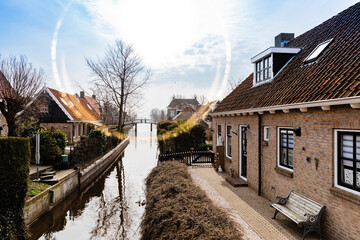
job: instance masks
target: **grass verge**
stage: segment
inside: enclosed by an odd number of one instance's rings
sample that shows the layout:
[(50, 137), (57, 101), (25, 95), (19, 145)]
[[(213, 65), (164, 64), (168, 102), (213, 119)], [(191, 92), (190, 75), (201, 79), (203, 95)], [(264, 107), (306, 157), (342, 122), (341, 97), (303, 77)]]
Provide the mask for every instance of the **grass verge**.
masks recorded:
[(141, 225), (142, 229), (142, 240), (169, 239), (242, 239), (242, 233), (222, 210), (214, 206), (210, 199), (208, 199), (205, 193), (193, 183), (185, 165), (177, 162), (165, 162), (152, 170), (146, 180), (146, 203), (145, 214)]
[(43, 183), (40, 183), (29, 181), (27, 196), (27, 198), (30, 198), (37, 195), (38, 194), (50, 187), (51, 185)]

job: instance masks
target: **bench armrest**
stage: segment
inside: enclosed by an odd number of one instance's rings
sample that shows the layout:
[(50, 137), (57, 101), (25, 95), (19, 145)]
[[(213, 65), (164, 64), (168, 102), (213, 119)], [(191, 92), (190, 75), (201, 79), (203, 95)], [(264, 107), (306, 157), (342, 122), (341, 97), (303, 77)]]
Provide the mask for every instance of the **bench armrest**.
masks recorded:
[(287, 197), (282, 197), (278, 196), (276, 197), (277, 201), (277, 202), (274, 203), (281, 205), (286, 205), (286, 204), (288, 200), (290, 195), (293, 191), (291, 191), (288, 195)]

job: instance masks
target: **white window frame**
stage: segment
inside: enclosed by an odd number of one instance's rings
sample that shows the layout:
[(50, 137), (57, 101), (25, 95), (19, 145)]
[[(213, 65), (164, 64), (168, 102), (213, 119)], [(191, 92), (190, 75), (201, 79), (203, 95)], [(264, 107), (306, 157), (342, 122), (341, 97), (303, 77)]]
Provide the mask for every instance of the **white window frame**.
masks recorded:
[(360, 132), (360, 130), (339, 129), (338, 129), (335, 129), (334, 132), (334, 187), (340, 189), (358, 196), (360, 196), (360, 192), (356, 191), (352, 189), (347, 188), (338, 184), (338, 147), (337, 149), (338, 143), (338, 133), (341, 132)]
[[(229, 156), (228, 153), (228, 138), (227, 127), (230, 126), (230, 138), (232, 138), (231, 135), (232, 125), (230, 124), (226, 124), (225, 127), (226, 144), (226, 150), (225, 148), (226, 156), (227, 158), (232, 159), (232, 156)], [(232, 144), (230, 146), (231, 151), (232, 150), (231, 148)], [(231, 152), (232, 154), (232, 151)]]
[[(253, 83), (253, 87), (256, 87), (267, 83), (272, 81), (274, 77), (273, 70), (273, 54), (269, 54), (271, 55), (266, 55), (256, 62), (254, 64), (254, 70)], [(265, 73), (265, 68), (264, 70), (265, 64), (265, 59), (269, 59), (269, 65), (267, 68), (270, 72), (270, 77), (266, 79), (264, 79)], [(260, 69), (258, 72), (257, 65), (260, 64)], [(259, 72), (259, 75), (260, 73), (259, 80), (257, 77)]]
[[(293, 172), (293, 169), (285, 167), (280, 164), (280, 129), (286, 129), (293, 130), (293, 127), (283, 127), (279, 126), (281, 127), (277, 127), (277, 167), (281, 168), (288, 171)], [(295, 157), (294, 152), (293, 154), (293, 167), (294, 169)], [(293, 148), (294, 150), (295, 142), (295, 137), (294, 139), (294, 144)], [(295, 136), (295, 134), (293, 131), (293, 136)]]
[[(319, 57), (332, 41), (333, 39), (334, 38), (330, 39), (319, 44), (315, 47), (309, 55), (304, 61), (305, 65), (307, 63), (310, 63), (316, 61)], [(320, 47), (324, 46), (322, 50), (314, 56), (312, 58), (312, 56)]]
[(246, 127), (248, 131), (248, 126), (246, 125), (239, 125), (238, 136), (239, 134), (239, 152), (238, 150), (239, 154), (239, 177), (244, 180), (247, 181), (247, 178), (246, 178), (242, 176), (241, 177), (242, 167), (242, 139), (243, 141), (242, 137), (242, 134), (241, 127)]
[[(216, 140), (217, 140), (216, 144), (219, 146), (223, 146), (224, 139), (222, 137), (222, 142), (220, 142), (221, 130), (221, 124), (217, 124), (216, 127), (216, 137), (217, 135)], [(220, 136), (219, 133), (219, 126), (220, 128)]]
[(264, 126), (264, 136), (263, 140), (265, 141), (269, 141), (269, 127), (268, 126)]

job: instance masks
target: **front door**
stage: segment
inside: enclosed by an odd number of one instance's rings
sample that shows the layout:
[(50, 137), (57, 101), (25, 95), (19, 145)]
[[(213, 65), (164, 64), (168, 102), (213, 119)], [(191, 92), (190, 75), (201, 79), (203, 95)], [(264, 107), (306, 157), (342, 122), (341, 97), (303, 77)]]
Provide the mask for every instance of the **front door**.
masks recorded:
[(239, 158), (239, 168), (240, 177), (246, 179), (247, 177), (247, 127), (245, 126), (240, 126), (239, 129), (239, 134), (240, 151)]

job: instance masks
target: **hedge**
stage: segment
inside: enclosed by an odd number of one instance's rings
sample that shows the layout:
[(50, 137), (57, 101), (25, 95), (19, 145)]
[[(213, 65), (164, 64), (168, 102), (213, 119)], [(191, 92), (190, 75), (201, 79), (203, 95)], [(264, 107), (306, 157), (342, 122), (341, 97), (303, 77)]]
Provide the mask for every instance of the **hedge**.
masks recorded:
[(160, 121), (158, 124), (158, 146), (161, 154), (165, 154), (173, 152), (180, 152), (189, 151), (191, 147), (196, 150), (200, 150), (200, 147), (203, 148), (203, 144), (205, 144), (206, 135), (204, 126), (200, 125), (202, 124), (194, 125), (190, 124), (192, 123), (186, 122), (179, 125), (175, 122), (165, 121)]
[(0, 198), (0, 239), (25, 239), (25, 228), (23, 214), (23, 210), (28, 187), (29, 173), (30, 159), (31, 155), (29, 139), (18, 137), (11, 137), (7, 138), (0, 138), (0, 187), (1, 191)]
[(225, 240), (242, 239), (242, 233), (221, 209), (217, 208), (201, 189), (194, 184), (184, 164), (173, 161), (163, 163), (153, 169), (146, 179), (146, 200), (145, 213), (141, 224), (142, 240), (175, 239), (212, 239)]

